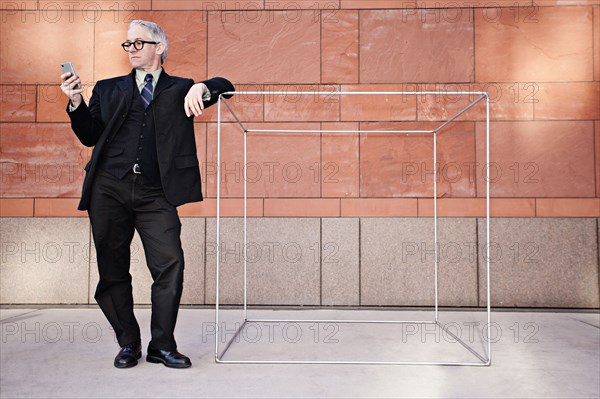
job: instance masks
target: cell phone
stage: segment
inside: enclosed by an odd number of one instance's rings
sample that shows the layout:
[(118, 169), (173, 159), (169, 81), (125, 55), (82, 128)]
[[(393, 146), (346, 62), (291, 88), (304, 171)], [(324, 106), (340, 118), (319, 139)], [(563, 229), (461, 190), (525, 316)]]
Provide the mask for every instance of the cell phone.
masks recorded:
[[(61, 69), (63, 74), (66, 73), (71, 73), (71, 76), (77, 76), (73, 65), (72, 62), (66, 62), (62, 64), (61, 65)], [(78, 83), (74, 88), (76, 89), (80, 89), (81, 87), (82, 86)]]

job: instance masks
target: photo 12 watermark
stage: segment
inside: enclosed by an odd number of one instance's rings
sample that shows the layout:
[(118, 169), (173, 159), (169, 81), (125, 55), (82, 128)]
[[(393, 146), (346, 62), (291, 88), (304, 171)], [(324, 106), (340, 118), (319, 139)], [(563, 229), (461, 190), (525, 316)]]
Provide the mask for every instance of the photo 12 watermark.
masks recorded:
[(1, 342), (4, 344), (12, 343), (29, 344), (55, 344), (60, 342), (67, 343), (78, 343), (83, 342), (89, 344), (94, 344), (99, 342), (104, 338), (110, 338), (113, 342), (117, 343), (116, 337), (114, 331), (108, 324), (104, 325), (97, 322), (91, 321), (86, 322), (80, 321), (12, 321), (8, 320), (0, 323), (0, 330)]
[[(321, 243), (317, 242), (305, 243), (301, 243), (293, 241), (268, 241), (256, 242), (252, 241), (245, 243), (238, 241), (230, 242), (222, 241), (218, 249), (220, 261), (239, 263), (243, 261), (253, 264), (304, 264), (305, 262), (318, 264), (321, 263), (331, 263), (335, 264), (340, 262), (340, 243), (334, 242), (327, 242)], [(216, 242), (206, 242), (206, 255), (209, 257), (217, 257), (217, 247)]]

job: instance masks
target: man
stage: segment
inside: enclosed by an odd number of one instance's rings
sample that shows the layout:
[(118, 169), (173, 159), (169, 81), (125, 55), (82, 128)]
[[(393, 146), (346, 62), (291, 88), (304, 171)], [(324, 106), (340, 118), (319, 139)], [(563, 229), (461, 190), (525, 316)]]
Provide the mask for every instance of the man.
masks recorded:
[(79, 78), (68, 73), (61, 75), (61, 88), (70, 99), (67, 109), (73, 131), (84, 145), (94, 147), (91, 159), (85, 168), (86, 172), (79, 209), (88, 211), (97, 253), (97, 259), (100, 279), (94, 296), (114, 330), (121, 348), (114, 361), (115, 368), (126, 368), (136, 366), (141, 355), (140, 329), (134, 315), (130, 267), (130, 246), (135, 228), (140, 235), (153, 281), (152, 294), (151, 340), (148, 346), (146, 361), (163, 364), (168, 367), (182, 368), (191, 367), (191, 360), (177, 351), (174, 332), (183, 283), (184, 258), (180, 240), (181, 225), (176, 207), (185, 203), (202, 200), (200, 176), (194, 134), (193, 116), (199, 116), (204, 108), (216, 103), (220, 94), (234, 89), (230, 82), (222, 78), (215, 78), (196, 84), (192, 80), (170, 76), (161, 67), (167, 55), (168, 41), (163, 29), (153, 22), (137, 20), (131, 23), (123, 46), (133, 68), (131, 74), (97, 82), (88, 107), (82, 99)]

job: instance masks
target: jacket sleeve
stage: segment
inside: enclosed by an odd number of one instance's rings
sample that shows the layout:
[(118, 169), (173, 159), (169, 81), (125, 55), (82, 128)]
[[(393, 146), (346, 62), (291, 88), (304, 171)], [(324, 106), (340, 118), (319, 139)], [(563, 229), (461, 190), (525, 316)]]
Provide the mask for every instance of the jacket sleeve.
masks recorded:
[[(204, 83), (211, 94), (210, 100), (203, 102), (205, 108), (209, 107), (218, 102), (219, 95), (226, 92), (231, 92), (235, 91), (233, 84), (228, 80), (224, 78), (220, 77), (217, 77), (201, 82)], [(224, 96), (224, 98), (231, 98), (232, 94)]]
[(101, 113), (100, 100), (100, 92), (97, 85), (94, 88), (89, 107), (84, 101), (73, 111), (69, 113), (69, 108), (70, 102), (67, 108), (67, 112), (70, 118), (72, 129), (82, 144), (89, 147), (95, 146), (98, 140), (105, 128)]

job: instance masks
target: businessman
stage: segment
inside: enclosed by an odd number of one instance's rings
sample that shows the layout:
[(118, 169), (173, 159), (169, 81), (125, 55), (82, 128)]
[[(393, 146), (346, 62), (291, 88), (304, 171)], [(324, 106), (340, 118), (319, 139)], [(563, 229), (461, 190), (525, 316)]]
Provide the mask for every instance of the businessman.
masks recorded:
[(128, 55), (133, 70), (130, 74), (97, 82), (88, 106), (82, 99), (79, 78), (68, 73), (61, 75), (61, 89), (70, 99), (67, 109), (73, 131), (84, 146), (94, 146), (90, 162), (85, 167), (86, 175), (78, 209), (88, 211), (97, 254), (99, 277), (95, 298), (114, 330), (121, 348), (114, 361), (115, 368), (135, 367), (142, 355), (140, 329), (134, 314), (130, 267), (130, 246), (135, 229), (140, 235), (153, 281), (152, 290), (151, 340), (148, 345), (146, 361), (174, 368), (191, 367), (191, 359), (178, 352), (174, 332), (183, 284), (184, 258), (180, 240), (181, 225), (176, 207), (186, 203), (202, 200), (200, 175), (194, 135), (193, 117), (201, 115), (203, 109), (217, 102), (219, 95), (235, 89), (227, 79), (215, 78), (196, 84), (191, 80), (168, 75), (162, 68), (168, 49), (168, 40), (162, 28), (153, 22), (137, 20), (130, 23), (125, 43), (120, 44)]

